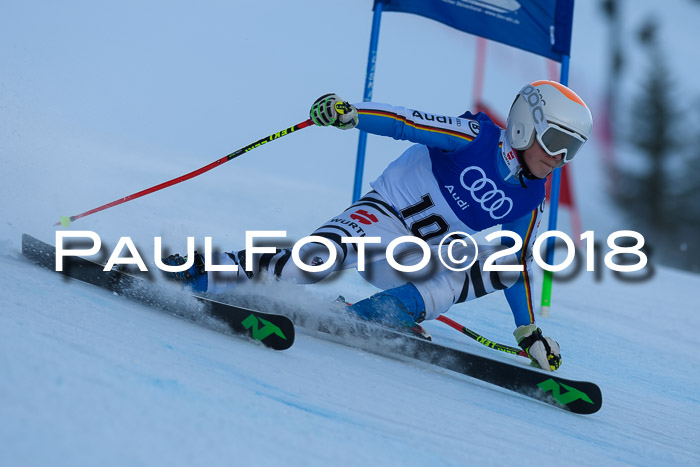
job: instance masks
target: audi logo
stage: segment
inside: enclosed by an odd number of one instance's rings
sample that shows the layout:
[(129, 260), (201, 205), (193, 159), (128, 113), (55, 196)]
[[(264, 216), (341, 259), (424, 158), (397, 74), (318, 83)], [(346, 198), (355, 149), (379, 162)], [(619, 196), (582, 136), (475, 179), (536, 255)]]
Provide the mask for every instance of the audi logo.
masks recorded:
[[(469, 192), (473, 200), (479, 204), (484, 211), (488, 212), (492, 219), (496, 220), (501, 219), (509, 214), (513, 207), (513, 202), (511, 198), (507, 197), (503, 191), (498, 189), (494, 181), (487, 177), (484, 171), (480, 167), (472, 166), (467, 168), (461, 173), (460, 178), (461, 185)], [(472, 181), (469, 186), (465, 181), (465, 175), (471, 171), (476, 171), (480, 177)]]

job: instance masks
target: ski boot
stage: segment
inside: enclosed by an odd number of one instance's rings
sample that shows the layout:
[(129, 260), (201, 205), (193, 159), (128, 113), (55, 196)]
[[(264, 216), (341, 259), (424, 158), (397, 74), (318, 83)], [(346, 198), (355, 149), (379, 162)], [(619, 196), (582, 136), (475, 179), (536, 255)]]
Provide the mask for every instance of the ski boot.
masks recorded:
[(425, 304), (417, 289), (410, 282), (402, 286), (380, 292), (368, 298), (348, 306), (348, 310), (358, 315), (360, 318), (386, 326), (397, 331), (427, 340), (432, 340), (431, 336), (419, 323), (425, 319)]
[[(203, 256), (195, 251), (194, 256), (194, 264), (188, 270), (180, 272), (165, 272), (167, 279), (178, 282), (189, 288), (194, 292), (202, 293), (207, 291), (208, 283), (208, 278), (204, 263)], [(188, 257), (183, 257), (178, 254), (173, 254), (163, 259), (163, 263), (170, 266), (179, 266), (186, 263)]]

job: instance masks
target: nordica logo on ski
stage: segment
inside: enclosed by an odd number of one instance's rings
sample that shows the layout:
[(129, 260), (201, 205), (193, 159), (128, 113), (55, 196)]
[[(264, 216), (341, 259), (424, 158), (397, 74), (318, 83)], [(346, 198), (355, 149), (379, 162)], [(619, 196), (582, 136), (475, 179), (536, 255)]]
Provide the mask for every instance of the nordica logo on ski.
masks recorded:
[[(258, 317), (253, 314), (251, 314), (240, 323), (246, 328), (250, 330), (254, 339), (262, 341), (274, 333), (286, 341), (287, 339), (279, 327), (268, 321)], [(263, 327), (260, 327), (260, 323), (262, 323)]]
[[(594, 404), (587, 394), (579, 390), (561, 383), (556, 382), (555, 380), (550, 378), (536, 385), (545, 392), (547, 392), (551, 390), (553, 398), (562, 405), (567, 405), (575, 401), (580, 399), (590, 404)], [(567, 392), (561, 394), (561, 388), (564, 388)]]

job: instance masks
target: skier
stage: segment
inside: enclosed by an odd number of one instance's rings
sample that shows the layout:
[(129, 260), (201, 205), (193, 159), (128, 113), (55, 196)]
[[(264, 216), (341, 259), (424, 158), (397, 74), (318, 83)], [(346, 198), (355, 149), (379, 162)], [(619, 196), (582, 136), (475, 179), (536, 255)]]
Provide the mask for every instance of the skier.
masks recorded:
[[(536, 366), (555, 371), (562, 362), (558, 342), (544, 336), (535, 323), (532, 299), (532, 248), (544, 208), (546, 177), (555, 169), (571, 161), (592, 132), (592, 115), (583, 100), (569, 88), (553, 81), (537, 81), (522, 87), (510, 108), (505, 131), (494, 124), (486, 114), (465, 112), (457, 118), (371, 102), (350, 104), (334, 94), (327, 94), (314, 101), (309, 115), (317, 126), (332, 126), (344, 130), (356, 128), (366, 132), (416, 143), (390, 164), (371, 185), (373, 190), (312, 233), (323, 241), (302, 246), (299, 256), (306, 265), (321, 266), (336, 258), (325, 271), (303, 271), (291, 258), (290, 248), (253, 256), (252, 272), (246, 270), (246, 250), (217, 255), (218, 264), (239, 266), (237, 273), (207, 274), (199, 254), (188, 271), (172, 274), (198, 292), (220, 293), (252, 277), (265, 276), (308, 284), (322, 280), (334, 271), (355, 267), (370, 283), (384, 290), (347, 308), (362, 318), (429, 337), (418, 323), (437, 317), (454, 305), (503, 289), (516, 323), (514, 337)], [(501, 245), (510, 249), (492, 262), (498, 267), (517, 266), (519, 272), (485, 270), (482, 254), (467, 270), (459, 270), (460, 260), (476, 253), (464, 239), (469, 235), (497, 226), (517, 234), (521, 243), (510, 237), (501, 237)], [(401, 273), (387, 262), (386, 250), (392, 240), (407, 236), (418, 237), (428, 244), (433, 254), (428, 267), (412, 273)], [(425, 252), (408, 241), (397, 246), (392, 255), (403, 265), (419, 263)], [(434, 261), (440, 243), (446, 236), (456, 242), (447, 268)], [(174, 254), (164, 260), (169, 265), (184, 265), (186, 259)], [(380, 237), (380, 243), (361, 245), (355, 243), (366, 237)], [(478, 245), (489, 252), (488, 245)]]

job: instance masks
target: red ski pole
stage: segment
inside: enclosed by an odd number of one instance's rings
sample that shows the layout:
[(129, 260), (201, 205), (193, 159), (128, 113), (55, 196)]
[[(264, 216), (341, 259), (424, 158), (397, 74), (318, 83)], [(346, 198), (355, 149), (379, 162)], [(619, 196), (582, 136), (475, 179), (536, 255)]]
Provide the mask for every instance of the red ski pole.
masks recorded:
[(511, 347), (506, 345), (493, 342), (449, 318), (443, 315), (438, 315), (437, 320), (442, 322), (470, 337), (480, 343), (490, 348), (512, 354), (529, 358), (526, 352), (519, 348)]
[(209, 171), (220, 165), (264, 144), (301, 129), (313, 125), (313, 121), (309, 119), (305, 121), (268, 136), (250, 144), (201, 168), (189, 173), (138, 192), (119, 199), (74, 216), (61, 216), (60, 221), (54, 224), (54, 226), (62, 225), (66, 227), (72, 222), (80, 218), (90, 215), (144, 196), (190, 179)]

